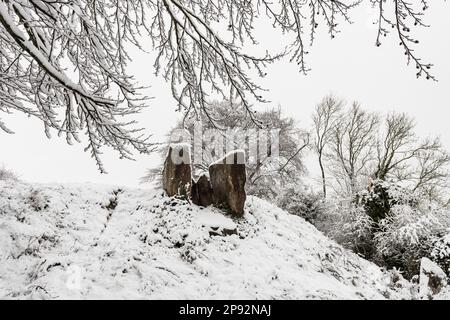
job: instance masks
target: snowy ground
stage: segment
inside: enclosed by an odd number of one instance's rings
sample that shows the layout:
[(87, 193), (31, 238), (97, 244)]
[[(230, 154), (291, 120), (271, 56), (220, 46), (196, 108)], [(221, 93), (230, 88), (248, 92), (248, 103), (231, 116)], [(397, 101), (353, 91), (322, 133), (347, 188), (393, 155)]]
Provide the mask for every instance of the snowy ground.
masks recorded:
[[(264, 201), (251, 197), (247, 200), (245, 218), (233, 221), (217, 209), (203, 209), (179, 200), (164, 197), (159, 190), (124, 189), (92, 185), (33, 185), (0, 181), (0, 298), (66, 299), (102, 299), (107, 298), (138, 299), (358, 299), (411, 298), (408, 284), (398, 282), (394, 291), (389, 275), (374, 265), (343, 249), (299, 217), (291, 215)], [(210, 234), (237, 227), (237, 235), (217, 236)]]

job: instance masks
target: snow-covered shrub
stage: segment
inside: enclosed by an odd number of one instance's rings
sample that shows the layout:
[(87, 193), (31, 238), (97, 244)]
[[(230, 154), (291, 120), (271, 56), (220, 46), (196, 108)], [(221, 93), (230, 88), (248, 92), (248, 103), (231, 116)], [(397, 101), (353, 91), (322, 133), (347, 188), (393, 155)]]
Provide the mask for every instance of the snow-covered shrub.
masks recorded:
[(4, 167), (0, 167), (0, 181), (17, 181), (19, 180), (17, 174), (14, 172), (8, 169), (3, 166)]
[(434, 261), (447, 272), (450, 272), (450, 235), (443, 237), (447, 233), (446, 228), (450, 227), (450, 218), (448, 213), (434, 204), (424, 200), (420, 195), (412, 192), (394, 183), (377, 180), (368, 191), (361, 192), (348, 204), (336, 205), (327, 209), (321, 222), (316, 223), (316, 227), (342, 245), (370, 260), (389, 269), (395, 268), (402, 271), (406, 279), (410, 279), (419, 272), (421, 258), (428, 258)]
[[(448, 233), (437, 239), (433, 245), (433, 250), (432, 248), (431, 256), (432, 260), (438, 264), (447, 274), (448, 275), (450, 275), (450, 233)], [(446, 230), (449, 232), (450, 230)]]
[(394, 205), (406, 205), (413, 206), (417, 205), (417, 201), (415, 195), (409, 190), (400, 186), (396, 183), (390, 181), (374, 180), (369, 189), (357, 193), (355, 199), (357, 203), (362, 205), (369, 216), (376, 222), (378, 222), (386, 217)]
[(41, 191), (36, 189), (32, 189), (26, 199), (26, 203), (30, 205), (31, 208), (35, 211), (41, 211), (47, 209), (49, 206), (49, 200), (47, 196)]
[(329, 210), (325, 213), (326, 218), (322, 220), (318, 228), (337, 242), (347, 248), (352, 250), (356, 253), (368, 258), (372, 257), (374, 249), (372, 241), (375, 223), (366, 213), (363, 207), (351, 203), (337, 205)]
[(290, 213), (304, 218), (307, 221), (314, 224), (318, 217), (322, 215), (324, 211), (323, 199), (321, 195), (317, 194), (306, 188), (298, 188), (292, 187), (288, 189), (283, 191), (283, 194), (278, 197), (277, 201), (277, 205), (281, 208)]
[(390, 210), (387, 216), (379, 222), (378, 229), (374, 236), (374, 242), (377, 253), (376, 261), (389, 268), (396, 267), (402, 270), (408, 279), (419, 272), (420, 264), (420, 259), (424, 257), (430, 257), (433, 245), (439, 235), (443, 233), (444, 227), (432, 210), (424, 212), (411, 206), (403, 204), (402, 205), (396, 204)]
[[(250, 184), (247, 180), (245, 188), (247, 195), (255, 196), (256, 197), (267, 200), (272, 203), (276, 202), (279, 195), (285, 192), (282, 187), (280, 181), (272, 176), (262, 176), (261, 178), (251, 183)], [(267, 167), (263, 169), (268, 170)]]
[(191, 244), (189, 244), (185, 246), (180, 253), (181, 259), (189, 263), (193, 263), (194, 261), (198, 259), (198, 254), (195, 249)]

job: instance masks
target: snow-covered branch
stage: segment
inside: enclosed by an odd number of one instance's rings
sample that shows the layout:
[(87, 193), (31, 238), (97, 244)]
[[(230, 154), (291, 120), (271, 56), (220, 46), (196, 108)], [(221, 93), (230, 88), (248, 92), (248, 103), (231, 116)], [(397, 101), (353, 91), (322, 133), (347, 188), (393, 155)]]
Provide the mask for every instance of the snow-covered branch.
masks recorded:
[[(214, 100), (239, 101), (254, 123), (260, 124), (251, 109), (253, 104), (267, 102), (263, 89), (255, 78), (265, 76), (265, 66), (285, 56), (298, 65), (301, 72), (307, 73), (305, 58), (319, 28), (323, 24), (333, 39), (338, 33), (339, 22), (350, 22), (351, 11), (364, 0), (281, 0), (277, 1), (219, 0), (98, 0), (94, 1), (78, 0), (0, 0), (0, 112), (20, 111), (42, 120), (48, 135), (52, 127), (66, 136), (68, 142), (79, 141), (78, 133), (83, 130), (89, 138), (88, 148), (103, 171), (99, 156), (101, 146), (106, 145), (116, 149), (123, 157), (130, 158), (134, 148), (143, 153), (152, 150), (152, 146), (125, 123), (117, 121), (119, 117), (139, 112), (145, 105), (146, 97), (139, 96), (139, 89), (127, 73), (126, 66), (130, 58), (126, 49), (131, 45), (144, 49), (148, 39), (156, 52), (155, 73), (160, 74), (171, 84), (171, 90), (180, 110), (187, 114), (213, 114)], [(381, 36), (387, 35), (389, 26), (396, 31), (408, 60), (416, 64), (418, 76), (423, 74), (430, 79), (435, 79), (430, 72), (431, 64), (423, 64), (412, 48), (418, 41), (410, 35), (411, 25), (426, 26), (422, 21), (423, 12), (428, 6), (424, 0), (420, 1), (422, 8), (403, 0), (370, 0), (379, 13), (377, 46), (381, 43)], [(257, 21), (267, 22), (282, 33), (284, 40), (276, 53), (249, 54), (249, 46), (258, 44)], [(11, 131), (0, 119), (0, 128), (7, 133)]]
[[(133, 36), (136, 32), (137, 22), (130, 22), (124, 7), (117, 2), (114, 8), (118, 13), (111, 15), (111, 5), (103, 2), (88, 3), (65, 1), (17, 0), (19, 1), (0, 1), (0, 111), (7, 112), (17, 110), (38, 118), (44, 123), (46, 133), (50, 136), (50, 129), (55, 129), (61, 134), (65, 134), (68, 144), (79, 140), (79, 132), (84, 130), (90, 142), (86, 148), (96, 160), (100, 170), (104, 171), (100, 158), (100, 148), (104, 145), (111, 147), (119, 152), (122, 157), (131, 159), (132, 153), (130, 146), (140, 152), (148, 152), (152, 148), (141, 135), (136, 135), (139, 130), (128, 128), (133, 123), (121, 123), (117, 117), (140, 111), (143, 105), (131, 78), (127, 76), (125, 69), (127, 58), (124, 46), (126, 40), (133, 42)], [(11, 132), (3, 123), (0, 127), (7, 132)], [(75, 70), (69, 73), (67, 66), (72, 66)], [(119, 98), (113, 97), (119, 91)]]

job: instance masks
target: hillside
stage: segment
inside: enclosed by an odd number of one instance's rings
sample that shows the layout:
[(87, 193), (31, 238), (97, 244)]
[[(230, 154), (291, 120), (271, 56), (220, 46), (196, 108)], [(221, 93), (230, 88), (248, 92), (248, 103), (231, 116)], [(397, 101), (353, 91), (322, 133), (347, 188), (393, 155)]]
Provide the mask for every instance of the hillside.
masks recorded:
[[(55, 298), (94, 299), (98, 298), (143, 299), (357, 299), (411, 298), (407, 282), (398, 282), (395, 291), (390, 283), (390, 275), (331, 241), (301, 218), (291, 215), (258, 198), (248, 197), (244, 218), (233, 221), (219, 210), (210, 208), (203, 209), (183, 201), (164, 197), (160, 190), (128, 189), (91, 185), (33, 185), (20, 183), (0, 182), (0, 298), (21, 298), (46, 299)], [(237, 229), (237, 234), (226, 236), (213, 235), (224, 229)]]

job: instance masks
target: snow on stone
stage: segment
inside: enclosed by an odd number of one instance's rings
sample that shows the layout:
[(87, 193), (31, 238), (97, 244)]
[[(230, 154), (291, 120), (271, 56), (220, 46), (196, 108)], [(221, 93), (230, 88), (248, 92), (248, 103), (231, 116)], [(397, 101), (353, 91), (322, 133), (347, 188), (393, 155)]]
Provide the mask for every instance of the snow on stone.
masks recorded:
[(190, 152), (191, 146), (189, 143), (185, 143), (179, 142), (181, 143), (171, 143), (169, 146), (175, 151), (181, 151), (181, 150)]
[(435, 263), (429, 259), (425, 257), (421, 259), (421, 263), (420, 268), (421, 266), (421, 272), (426, 273), (430, 273), (435, 274), (435, 275), (445, 279), (446, 277), (446, 275), (444, 271)]
[(235, 164), (235, 154), (238, 163), (236, 164), (244, 164), (245, 162), (245, 150), (241, 149), (237, 149), (227, 153), (225, 156), (213, 162), (209, 165), (210, 167), (214, 165), (221, 164)]
[(171, 153), (172, 161), (176, 162), (176, 160), (188, 164), (191, 162), (191, 148), (190, 144), (186, 143), (171, 143), (167, 149), (166, 155), (165, 158), (168, 158), (170, 150), (172, 150), (172, 155)]
[[(243, 219), (231, 219), (218, 209), (197, 207), (186, 201), (165, 197), (160, 190), (144, 190), (92, 185), (33, 185), (22, 183), (0, 182), (0, 298), (39, 299), (231, 299), (364, 299), (406, 298), (390, 287), (388, 274), (328, 239), (303, 219), (289, 214), (267, 202), (254, 197), (248, 198)], [(211, 236), (208, 231), (211, 226), (236, 229), (238, 233), (228, 236)], [(114, 200), (116, 205), (108, 205)]]
[(420, 268), (419, 291), (419, 296), (424, 298), (428, 298), (436, 294), (438, 294), (447, 283), (447, 277), (444, 271), (435, 263), (429, 259), (424, 256), (421, 260)]

